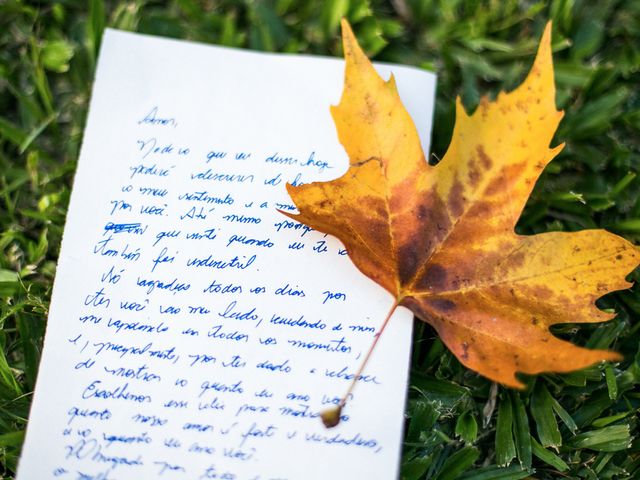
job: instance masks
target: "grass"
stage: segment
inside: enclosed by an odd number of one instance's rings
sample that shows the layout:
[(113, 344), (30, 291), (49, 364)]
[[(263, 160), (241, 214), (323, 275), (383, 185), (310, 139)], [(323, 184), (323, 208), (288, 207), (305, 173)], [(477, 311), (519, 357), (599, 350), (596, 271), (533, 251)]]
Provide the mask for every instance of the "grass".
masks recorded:
[[(458, 94), (470, 111), (478, 104), (480, 96), (515, 87), (527, 71), (541, 30), (548, 19), (553, 19), (558, 105), (566, 114), (556, 138), (568, 145), (541, 177), (517, 228), (522, 233), (604, 227), (636, 242), (640, 241), (640, 5), (636, 0), (559, 0), (550, 2), (481, 0), (353, 0), (195, 1), (191, 0), (102, 2), (5, 0), (0, 5), (0, 466), (4, 478), (13, 478), (36, 374), (58, 251), (102, 32), (105, 26), (257, 50), (340, 55), (338, 24), (342, 16), (349, 18), (363, 46), (376, 60), (413, 64), (439, 74), (433, 153), (440, 158), (446, 149), (453, 124), (453, 101)], [(640, 291), (636, 288), (602, 298), (601, 308), (615, 309), (618, 318), (603, 325), (561, 326), (555, 333), (584, 346), (616, 349), (625, 355), (624, 362), (593, 367), (567, 375), (544, 375), (526, 379), (527, 389), (521, 393), (498, 387), (460, 366), (427, 324), (416, 324), (402, 473), (406, 480), (558, 478), (583, 479), (631, 479), (640, 476), (640, 446), (637, 414), (640, 403)]]

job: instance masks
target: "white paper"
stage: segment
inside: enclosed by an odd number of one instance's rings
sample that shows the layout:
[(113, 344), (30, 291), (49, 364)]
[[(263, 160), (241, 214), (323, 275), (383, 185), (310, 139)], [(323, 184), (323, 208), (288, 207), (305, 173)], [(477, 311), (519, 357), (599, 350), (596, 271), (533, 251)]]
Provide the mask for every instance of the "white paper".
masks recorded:
[[(345, 418), (336, 429), (326, 430), (317, 415), (343, 395), (393, 300), (389, 294), (354, 268), (339, 242), (291, 221), (275, 210), (292, 208), (284, 183), (328, 180), (340, 176), (349, 165), (329, 113), (329, 106), (338, 103), (342, 89), (344, 62), (339, 59), (254, 53), (108, 30), (105, 34), (57, 272), (41, 365), (18, 476), (20, 480), (53, 478), (91, 480), (134, 479), (236, 479), (259, 480), (394, 478), (398, 475), (412, 320), (408, 310), (397, 310), (343, 414)], [(416, 123), (427, 152), (433, 104), (435, 76), (409, 67), (377, 66), (385, 77), (393, 70), (401, 96)]]

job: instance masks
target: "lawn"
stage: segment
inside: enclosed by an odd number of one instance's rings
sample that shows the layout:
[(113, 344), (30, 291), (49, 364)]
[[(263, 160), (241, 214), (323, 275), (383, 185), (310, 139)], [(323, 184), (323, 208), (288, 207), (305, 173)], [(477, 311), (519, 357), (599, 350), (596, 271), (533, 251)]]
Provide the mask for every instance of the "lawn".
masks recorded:
[[(415, 65), (439, 74), (431, 160), (436, 163), (446, 150), (453, 126), (455, 97), (459, 95), (468, 111), (475, 109), (481, 97), (516, 87), (529, 69), (542, 28), (549, 19), (553, 20), (553, 41), (558, 107), (566, 112), (554, 143), (567, 142), (564, 151), (544, 171), (516, 228), (522, 234), (604, 228), (638, 243), (640, 234), (640, 1), (562, 0), (547, 2), (503, 0), (325, 0), (261, 0), (87, 1), (44, 1), (0, 0), (0, 468), (3, 478), (13, 478), (22, 443), (38, 364), (69, 195), (79, 150), (102, 32), (107, 27), (256, 50), (340, 56), (339, 25), (342, 16), (348, 17), (365, 51), (375, 60)], [(623, 479), (640, 478), (640, 449), (637, 413), (640, 402), (640, 288), (610, 294), (599, 301), (599, 307), (617, 312), (615, 320), (604, 324), (562, 325), (553, 332), (584, 347), (616, 349), (626, 360), (564, 375), (551, 374), (525, 378), (527, 388), (522, 393), (497, 386), (461, 366), (427, 324), (416, 323), (403, 458), (402, 477), (408, 480), (429, 479)]]

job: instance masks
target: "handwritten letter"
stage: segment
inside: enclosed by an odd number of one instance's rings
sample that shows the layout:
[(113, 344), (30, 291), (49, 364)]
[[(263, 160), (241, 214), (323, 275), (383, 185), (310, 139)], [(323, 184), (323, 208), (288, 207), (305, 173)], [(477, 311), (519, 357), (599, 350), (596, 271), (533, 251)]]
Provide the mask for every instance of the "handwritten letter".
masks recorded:
[[(392, 302), (390, 295), (355, 269), (341, 243), (285, 217), (276, 210), (295, 211), (284, 189), (286, 182), (298, 184), (335, 178), (344, 173), (349, 162), (336, 137), (328, 106), (339, 102), (344, 68), (342, 60), (252, 53), (107, 30), (103, 44), (58, 267), (41, 366), (18, 478), (22, 480), (53, 478), (80, 480), (150, 479), (298, 480), (309, 479), (395, 478), (398, 472), (412, 317), (406, 309), (397, 312), (335, 429), (325, 430), (317, 414), (339, 402)], [(434, 92), (434, 76), (406, 67), (379, 66), (385, 77), (393, 70), (401, 94), (427, 145)]]

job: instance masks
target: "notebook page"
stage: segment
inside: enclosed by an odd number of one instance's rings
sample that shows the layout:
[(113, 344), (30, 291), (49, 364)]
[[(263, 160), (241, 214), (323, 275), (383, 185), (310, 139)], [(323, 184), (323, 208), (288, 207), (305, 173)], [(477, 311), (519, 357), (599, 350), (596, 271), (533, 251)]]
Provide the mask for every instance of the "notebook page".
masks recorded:
[[(395, 478), (398, 474), (410, 345), (412, 315), (402, 307), (396, 312), (345, 409), (339, 427), (325, 430), (317, 414), (340, 400), (394, 299), (354, 267), (340, 242), (288, 219), (276, 210), (293, 211), (284, 184), (331, 180), (345, 173), (349, 162), (338, 140), (328, 107), (339, 102), (345, 63), (339, 59), (257, 53), (107, 30), (103, 41), (84, 138), (68, 214), (49, 315), (45, 345), (17, 479), (237, 479), (260, 480)], [(385, 78), (393, 71), (402, 98), (428, 150), (436, 77), (409, 67), (377, 65)]]

